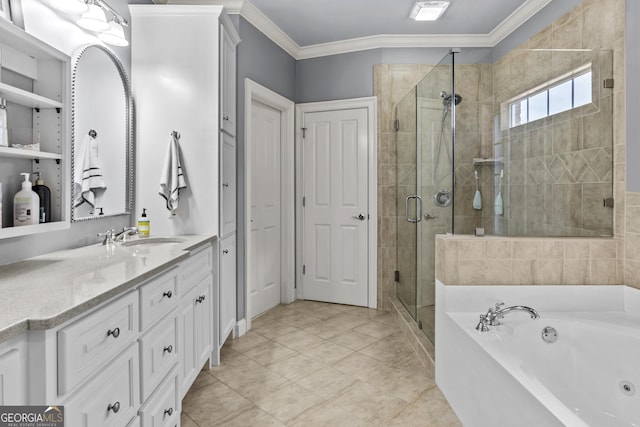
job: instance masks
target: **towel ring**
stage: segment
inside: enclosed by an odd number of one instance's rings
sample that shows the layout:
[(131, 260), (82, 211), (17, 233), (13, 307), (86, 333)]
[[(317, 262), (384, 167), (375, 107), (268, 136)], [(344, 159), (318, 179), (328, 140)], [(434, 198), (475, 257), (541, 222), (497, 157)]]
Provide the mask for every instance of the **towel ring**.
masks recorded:
[(97, 136), (97, 132), (95, 130), (91, 129), (88, 133), (92, 138), (96, 138)]
[(177, 139), (180, 139), (180, 133), (178, 131), (174, 130), (173, 132), (172, 130), (171, 136)]

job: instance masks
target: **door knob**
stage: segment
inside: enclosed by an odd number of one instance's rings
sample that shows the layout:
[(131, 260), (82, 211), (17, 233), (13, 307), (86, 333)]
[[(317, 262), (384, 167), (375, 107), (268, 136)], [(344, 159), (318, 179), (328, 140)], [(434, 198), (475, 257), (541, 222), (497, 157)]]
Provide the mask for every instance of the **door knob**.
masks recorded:
[(362, 221), (366, 218), (365, 217), (363, 214), (360, 214), (356, 216), (352, 216), (352, 218), (357, 220)]

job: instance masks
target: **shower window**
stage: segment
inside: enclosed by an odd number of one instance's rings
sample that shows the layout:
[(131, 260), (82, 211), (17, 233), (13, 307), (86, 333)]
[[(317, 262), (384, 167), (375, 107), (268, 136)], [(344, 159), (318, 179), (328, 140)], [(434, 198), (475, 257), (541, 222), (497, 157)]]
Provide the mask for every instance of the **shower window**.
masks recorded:
[(592, 80), (591, 63), (571, 73), (570, 77), (563, 76), (546, 83), (542, 86), (523, 94), (508, 102), (509, 116), (509, 128), (511, 128), (544, 118), (588, 104), (592, 102)]

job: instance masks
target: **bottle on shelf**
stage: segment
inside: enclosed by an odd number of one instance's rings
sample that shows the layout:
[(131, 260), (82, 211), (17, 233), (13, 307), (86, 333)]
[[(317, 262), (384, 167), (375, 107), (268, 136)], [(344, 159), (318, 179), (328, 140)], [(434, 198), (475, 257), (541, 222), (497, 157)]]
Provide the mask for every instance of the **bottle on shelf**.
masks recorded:
[(22, 185), (22, 189), (15, 194), (14, 199), (14, 226), (34, 225), (39, 223), (38, 213), (40, 204), (39, 197), (33, 190), (31, 181), (29, 179), (29, 173), (20, 173), (24, 178)]
[(7, 116), (6, 103), (5, 99), (0, 98), (0, 146), (9, 147), (8, 137)]
[(36, 181), (36, 184), (32, 188), (35, 193), (39, 195), (39, 223), (51, 222), (51, 193), (49, 188), (45, 185), (43, 180), (39, 172), (35, 172), (38, 174)]

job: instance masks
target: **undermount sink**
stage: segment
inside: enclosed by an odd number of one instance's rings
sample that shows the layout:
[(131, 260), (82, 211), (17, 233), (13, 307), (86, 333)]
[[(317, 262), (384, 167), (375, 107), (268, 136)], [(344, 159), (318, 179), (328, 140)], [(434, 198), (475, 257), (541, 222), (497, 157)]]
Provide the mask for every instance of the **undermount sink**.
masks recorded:
[(169, 244), (182, 243), (186, 241), (185, 239), (177, 237), (148, 237), (146, 238), (140, 238), (123, 242), (120, 246), (131, 247), (129, 246), (152, 245), (160, 245)]

